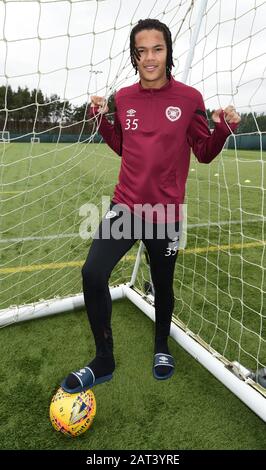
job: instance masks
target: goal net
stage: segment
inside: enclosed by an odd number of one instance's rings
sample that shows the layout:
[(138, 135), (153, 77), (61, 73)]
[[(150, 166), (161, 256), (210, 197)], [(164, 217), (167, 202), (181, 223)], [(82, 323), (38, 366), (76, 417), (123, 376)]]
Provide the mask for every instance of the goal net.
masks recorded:
[[(110, 101), (108, 120), (113, 120), (113, 96), (115, 91), (138, 81), (130, 61), (129, 46), (130, 31), (139, 19), (156, 18), (168, 25), (172, 32), (174, 67), (172, 71), (174, 78), (198, 89), (203, 95), (210, 123), (212, 110), (233, 104), (243, 118), (236, 134), (229, 137), (224, 149), (210, 165), (199, 164), (192, 154), (186, 193), (187, 219), (186, 248), (179, 251), (174, 280), (175, 304), (172, 335), (189, 351), (191, 341), (197, 345), (190, 352), (203, 363), (232, 390), (246, 387), (251, 391), (250, 406), (256, 392), (260, 405), (252, 407), (266, 421), (265, 411), (260, 411), (265, 399), (266, 379), (262, 372), (266, 365), (265, 276), (265, 148), (266, 144), (265, 89), (265, 32), (266, 2), (261, 0), (202, 1), (180, 0), (141, 1), (87, 0), (42, 0), (14, 2), (8, 0), (0, 3), (0, 143), (11, 142), (0, 147), (1, 163), (1, 208), (0, 215), (1, 277), (0, 322), (2, 326), (18, 321), (77, 308), (84, 308), (81, 279), (81, 270), (91, 243), (88, 226), (96, 226), (105, 212), (117, 181), (121, 159), (103, 142), (98, 130), (99, 119), (88, 119), (88, 104), (92, 95), (102, 96)], [(112, 298), (126, 296), (154, 320), (154, 299), (147, 259), (141, 243), (137, 243), (115, 268), (110, 279)]]
[(7, 131), (0, 131), (0, 143), (9, 143), (10, 141), (10, 133)]
[(40, 143), (40, 138), (38, 137), (31, 137), (31, 143)]

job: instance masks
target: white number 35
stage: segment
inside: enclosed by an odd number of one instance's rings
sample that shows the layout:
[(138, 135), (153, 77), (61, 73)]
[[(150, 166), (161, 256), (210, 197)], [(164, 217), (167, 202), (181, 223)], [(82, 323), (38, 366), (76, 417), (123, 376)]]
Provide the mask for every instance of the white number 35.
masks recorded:
[(138, 128), (138, 119), (133, 119), (133, 121), (129, 120), (131, 119), (126, 119), (126, 125), (125, 130), (132, 129), (130, 130), (134, 130)]

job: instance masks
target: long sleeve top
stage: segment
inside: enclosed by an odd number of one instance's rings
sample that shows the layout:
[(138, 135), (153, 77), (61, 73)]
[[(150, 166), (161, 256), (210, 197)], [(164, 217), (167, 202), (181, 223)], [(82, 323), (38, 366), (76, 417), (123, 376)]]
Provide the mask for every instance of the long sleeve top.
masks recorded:
[[(113, 201), (126, 204), (130, 210), (137, 214), (140, 206), (145, 204), (151, 207), (164, 207), (163, 212), (167, 215), (167, 205), (171, 205), (174, 210), (167, 218), (166, 222), (172, 222), (180, 219), (179, 205), (184, 203), (185, 189), (189, 169), (191, 148), (198, 161), (202, 163), (209, 163), (220, 153), (227, 138), (236, 128), (238, 124), (227, 124), (221, 112), (221, 123), (215, 123), (215, 128), (212, 134), (209, 128), (204, 103), (201, 93), (194, 88), (177, 81), (172, 76), (162, 88), (143, 88), (140, 81), (130, 86), (122, 88), (115, 93), (115, 105), (114, 124), (110, 123), (104, 114), (98, 116), (100, 133), (110, 148), (121, 157), (121, 164), (118, 182), (115, 187)], [(160, 216), (151, 210), (140, 215), (148, 220), (160, 222)], [(98, 107), (90, 107), (90, 117), (95, 116), (99, 111)]]

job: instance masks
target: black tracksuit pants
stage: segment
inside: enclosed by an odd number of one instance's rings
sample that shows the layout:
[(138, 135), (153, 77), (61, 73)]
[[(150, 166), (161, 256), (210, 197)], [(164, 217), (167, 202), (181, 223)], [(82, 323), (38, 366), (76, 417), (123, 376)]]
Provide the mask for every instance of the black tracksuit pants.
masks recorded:
[[(155, 292), (155, 341), (165, 341), (169, 334), (174, 303), (173, 280), (175, 264), (178, 252), (178, 241), (174, 241), (176, 237), (166, 235), (162, 240), (157, 237), (157, 223), (150, 224), (154, 230), (154, 236), (150, 240), (145, 234), (145, 222), (142, 220), (143, 234), (137, 238), (132, 228), (136, 216), (130, 213), (131, 225), (131, 230), (129, 238), (116, 239), (112, 235), (108, 238), (103, 238), (107, 223), (111, 229), (113, 223), (119, 219), (121, 213), (116, 209), (120, 207), (112, 201), (109, 210), (110, 212), (115, 205), (115, 214), (109, 212), (104, 216), (95, 234), (86, 260), (82, 268), (83, 288), (85, 303), (89, 321), (94, 337), (96, 348), (96, 356), (108, 356), (113, 354), (113, 341), (111, 323), (112, 303), (108, 285), (109, 278), (113, 269), (121, 258), (128, 252), (138, 239), (142, 239), (149, 255), (151, 274)], [(177, 234), (179, 227), (179, 223), (175, 222), (171, 225)], [(105, 216), (109, 213), (111, 219)]]

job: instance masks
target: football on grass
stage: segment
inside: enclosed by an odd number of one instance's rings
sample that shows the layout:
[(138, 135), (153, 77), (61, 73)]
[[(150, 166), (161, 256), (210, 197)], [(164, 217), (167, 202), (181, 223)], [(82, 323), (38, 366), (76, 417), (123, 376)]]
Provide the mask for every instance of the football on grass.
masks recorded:
[(50, 419), (54, 429), (67, 435), (74, 437), (78, 436), (90, 428), (94, 419), (96, 412), (96, 402), (94, 394), (90, 389), (84, 392), (72, 394), (67, 393), (60, 387), (53, 397), (50, 406)]

